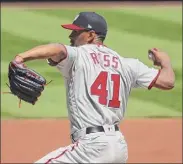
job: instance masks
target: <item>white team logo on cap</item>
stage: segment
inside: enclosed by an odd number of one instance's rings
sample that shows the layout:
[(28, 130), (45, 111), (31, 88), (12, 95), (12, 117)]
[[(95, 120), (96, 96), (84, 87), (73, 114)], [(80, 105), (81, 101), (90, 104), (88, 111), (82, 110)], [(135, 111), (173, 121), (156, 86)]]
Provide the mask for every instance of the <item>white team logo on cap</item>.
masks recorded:
[(79, 13), (74, 19), (74, 21), (79, 17)]
[(93, 27), (89, 24), (88, 23), (88, 28), (92, 28)]

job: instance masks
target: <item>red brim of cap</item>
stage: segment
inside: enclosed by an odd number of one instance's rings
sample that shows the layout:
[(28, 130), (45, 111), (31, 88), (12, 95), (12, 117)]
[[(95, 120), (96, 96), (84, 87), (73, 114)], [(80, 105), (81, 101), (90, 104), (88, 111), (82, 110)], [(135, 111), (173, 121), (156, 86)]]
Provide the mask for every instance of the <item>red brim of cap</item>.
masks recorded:
[(64, 24), (66, 25), (61, 25), (63, 28), (71, 30), (84, 30), (86, 28), (82, 28), (76, 25), (72, 24)]

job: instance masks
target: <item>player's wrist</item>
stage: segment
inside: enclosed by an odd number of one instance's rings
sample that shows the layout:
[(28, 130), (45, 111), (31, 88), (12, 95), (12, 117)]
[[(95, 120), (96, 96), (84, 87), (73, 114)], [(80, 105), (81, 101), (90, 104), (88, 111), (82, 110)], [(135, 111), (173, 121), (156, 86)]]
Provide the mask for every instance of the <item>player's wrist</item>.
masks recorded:
[(14, 61), (20, 64), (25, 62), (24, 58), (20, 55), (16, 55)]
[(171, 63), (170, 60), (165, 60), (167, 61), (162, 61), (161, 63), (161, 67), (166, 68), (167, 68), (171, 67)]

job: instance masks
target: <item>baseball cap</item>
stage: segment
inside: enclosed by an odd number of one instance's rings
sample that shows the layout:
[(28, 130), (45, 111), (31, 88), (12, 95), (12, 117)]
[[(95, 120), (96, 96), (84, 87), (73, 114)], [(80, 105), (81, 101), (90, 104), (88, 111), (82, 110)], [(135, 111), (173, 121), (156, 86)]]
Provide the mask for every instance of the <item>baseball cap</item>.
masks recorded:
[(71, 30), (93, 30), (98, 34), (104, 36), (106, 36), (107, 32), (107, 24), (105, 18), (100, 15), (94, 12), (80, 12), (75, 18), (72, 24), (67, 24), (61, 25), (63, 28)]

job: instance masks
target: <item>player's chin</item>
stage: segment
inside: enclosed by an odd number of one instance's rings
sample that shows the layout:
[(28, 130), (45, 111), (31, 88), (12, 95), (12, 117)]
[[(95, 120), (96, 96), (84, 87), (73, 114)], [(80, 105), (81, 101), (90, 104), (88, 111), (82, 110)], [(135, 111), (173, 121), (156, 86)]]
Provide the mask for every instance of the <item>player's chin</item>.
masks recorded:
[(72, 44), (71, 42), (70, 46), (74, 47), (78, 47), (80, 45)]
[(76, 42), (70, 41), (70, 46), (76, 47), (74, 46), (76, 46), (75, 43)]
[(84, 45), (79, 43), (75, 41), (70, 40), (72, 41), (70, 41), (70, 46), (77, 47), (82, 46), (80, 45)]

